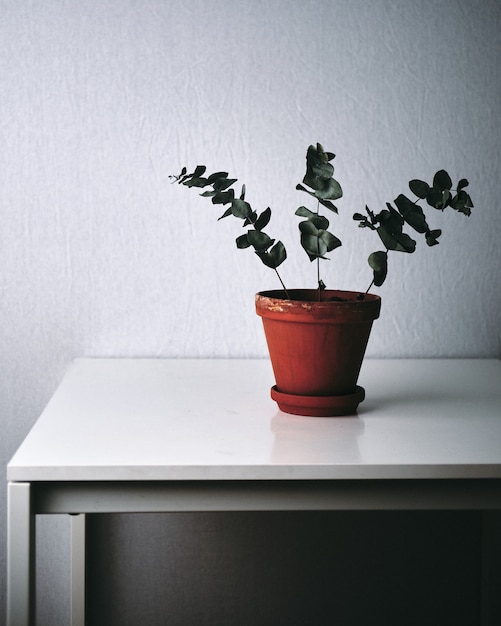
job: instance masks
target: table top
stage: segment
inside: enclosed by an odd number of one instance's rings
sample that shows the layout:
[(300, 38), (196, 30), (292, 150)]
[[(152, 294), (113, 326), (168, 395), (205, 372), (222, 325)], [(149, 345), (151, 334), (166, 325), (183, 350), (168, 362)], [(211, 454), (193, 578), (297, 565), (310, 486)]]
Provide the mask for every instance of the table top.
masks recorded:
[(252, 480), (501, 478), (501, 361), (492, 359), (465, 359), (365, 360), (358, 383), (366, 388), (366, 398), (355, 416), (331, 418), (300, 417), (281, 413), (268, 394), (274, 380), (269, 360), (101, 359), (75, 359), (48, 405), (8, 465), (7, 478), (13, 481)]

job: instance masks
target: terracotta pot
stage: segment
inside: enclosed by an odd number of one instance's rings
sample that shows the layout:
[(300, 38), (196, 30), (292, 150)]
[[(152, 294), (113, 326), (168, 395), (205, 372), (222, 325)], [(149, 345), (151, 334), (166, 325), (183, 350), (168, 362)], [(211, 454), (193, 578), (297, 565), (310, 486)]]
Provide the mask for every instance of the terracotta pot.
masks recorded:
[(327, 290), (320, 292), (320, 302), (318, 290), (296, 289), (288, 290), (289, 300), (283, 290), (264, 291), (256, 294), (256, 312), (262, 319), (276, 383), (272, 390), (272, 396), (283, 411), (295, 414), (317, 416), (347, 415), (355, 412), (358, 405), (364, 398), (366, 392), (356, 384), (373, 322), (379, 316), (381, 301), (379, 296), (369, 294), (361, 301), (358, 292)]

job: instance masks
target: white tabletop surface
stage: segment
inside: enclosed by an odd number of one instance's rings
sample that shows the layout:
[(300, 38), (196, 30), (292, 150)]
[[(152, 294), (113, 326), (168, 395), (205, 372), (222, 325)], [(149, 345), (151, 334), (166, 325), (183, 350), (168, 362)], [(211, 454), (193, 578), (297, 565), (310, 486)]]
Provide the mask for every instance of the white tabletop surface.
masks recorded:
[(7, 467), (9, 481), (199, 480), (380, 479), (407, 478), (501, 478), (501, 360), (365, 360), (359, 382), (366, 390), (366, 400), (360, 405), (357, 417), (319, 418), (293, 416), (280, 412), (268, 394), (274, 378), (268, 360), (77, 359), (70, 367), (55, 395)]

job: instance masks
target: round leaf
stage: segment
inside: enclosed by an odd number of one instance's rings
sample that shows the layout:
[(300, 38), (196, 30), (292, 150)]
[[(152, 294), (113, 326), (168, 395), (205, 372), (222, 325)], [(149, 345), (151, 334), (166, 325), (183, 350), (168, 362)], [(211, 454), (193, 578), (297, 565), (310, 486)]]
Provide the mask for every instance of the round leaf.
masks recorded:
[(232, 214), (236, 217), (243, 219), (249, 218), (251, 216), (252, 212), (251, 206), (246, 202), (235, 198), (232, 202), (231, 208)]
[(268, 254), (270, 259), (273, 264), (273, 268), (277, 267), (286, 259), (287, 255), (285, 247), (281, 241), (279, 241), (270, 249)]
[(251, 245), (248, 239), (248, 238), (247, 234), (240, 235), (242, 236), (237, 237), (236, 242), (237, 248), (242, 249), (248, 248)]
[(325, 200), (336, 200), (342, 197), (343, 193), (340, 184), (334, 179), (332, 178), (322, 184), (320, 188), (316, 188), (315, 195), (318, 198)]
[(261, 251), (267, 250), (274, 242), (266, 233), (260, 231), (254, 230), (249, 230), (247, 233), (247, 238), (249, 242), (255, 249)]
[(319, 237), (315, 235), (303, 234), (300, 240), (303, 248), (307, 254), (311, 261), (312, 261), (318, 258), (323, 258), (323, 256), (327, 251), (327, 245)]
[(433, 181), (433, 186), (441, 190), (441, 191), (450, 190), (452, 186), (452, 181), (448, 173), (444, 170), (440, 170), (436, 172)]
[(429, 193), (427, 195), (426, 200), (428, 204), (436, 209), (441, 210), (444, 208), (442, 191), (436, 187), (430, 189)]
[(275, 269), (282, 263), (284, 262), (287, 257), (286, 251), (285, 247), (281, 241), (279, 241), (268, 251), (264, 251), (256, 250), (256, 255), (260, 258), (264, 265), (270, 268)]
[(386, 278), (387, 274), (387, 253), (382, 251), (372, 252), (368, 259), (368, 262), (374, 273), (374, 285), (379, 287), (383, 284)]
[(419, 198), (424, 199), (426, 198), (430, 188), (428, 184), (424, 181), (414, 179), (409, 182), (409, 187), (412, 192)]
[(320, 230), (319, 233), (319, 237), (325, 244), (328, 252), (330, 252), (343, 244), (341, 241), (331, 233), (326, 230)]
[(305, 220), (307, 221), (300, 222), (298, 226), (302, 234), (309, 235), (317, 236), (318, 230), (317, 226), (316, 226), (312, 220)]

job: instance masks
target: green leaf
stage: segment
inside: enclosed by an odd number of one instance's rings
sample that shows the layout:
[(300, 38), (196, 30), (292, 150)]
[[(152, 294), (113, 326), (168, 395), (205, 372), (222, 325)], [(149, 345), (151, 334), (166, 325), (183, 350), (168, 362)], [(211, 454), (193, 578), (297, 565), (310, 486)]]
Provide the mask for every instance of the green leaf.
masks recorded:
[(450, 200), (450, 206), (454, 209), (468, 216), (471, 215), (471, 209), (473, 206), (470, 196), (463, 190), (460, 190), (455, 197)]
[(221, 178), (212, 183), (212, 185), (214, 190), (218, 191), (222, 191), (226, 189), (232, 185), (236, 182), (237, 182), (237, 179)]
[[(318, 228), (313, 219), (300, 222), (299, 226), (301, 233), (300, 241), (303, 248), (312, 262), (316, 258), (326, 259), (324, 255), (342, 245), (341, 241), (331, 233), (323, 228)], [(317, 219), (322, 216), (315, 216)]]
[(317, 198), (320, 204), (333, 212), (337, 214), (338, 210), (336, 206), (329, 200), (321, 198)]
[(377, 232), (381, 240), (387, 249), (394, 250), (398, 249), (398, 242), (394, 238), (391, 231), (383, 225), (381, 225), (377, 228)]
[(307, 189), (301, 184), (298, 183), (296, 186), (296, 190), (300, 190), (305, 192), (314, 197), (315, 197), (315, 193)]
[(207, 180), (206, 178), (192, 177), (188, 179), (182, 184), (190, 188), (195, 187), (200, 187), (200, 188), (204, 187), (208, 185)]
[(404, 233), (398, 232), (393, 232), (387, 228), (385, 224), (383, 224), (377, 228), (377, 230), (381, 240), (387, 249), (390, 250), (412, 253), (415, 249), (416, 243), (411, 237)]
[(256, 254), (266, 266), (270, 268), (275, 269), (282, 263), (284, 262), (287, 257), (286, 251), (285, 247), (281, 241), (279, 241), (268, 251), (263, 251), (255, 250)]
[[(209, 184), (208, 179), (202, 177), (206, 170), (206, 166), (202, 165), (198, 165), (193, 172), (189, 174), (185, 174), (178, 182), (188, 187), (203, 187)], [(186, 172), (186, 168), (183, 168), (183, 171)]]
[(324, 241), (320, 239), (317, 235), (302, 234), (300, 240), (303, 248), (307, 254), (311, 261), (312, 261), (318, 258), (325, 258), (324, 256), (327, 251), (327, 246)]
[[(365, 208), (368, 216), (356, 212), (353, 216), (354, 220), (359, 222), (359, 227), (364, 228), (370, 228), (371, 230), (375, 230), (374, 222), (376, 221), (373, 213), (366, 205)], [(369, 217), (370, 221), (366, 218)]]
[(208, 176), (207, 181), (211, 184), (220, 179), (225, 179), (229, 176), (227, 172), (216, 172)]
[(333, 166), (329, 164), (327, 155), (320, 144), (317, 143), (316, 147), (312, 145), (308, 146), (306, 157), (306, 173), (303, 182), (315, 190), (319, 184), (321, 184), (320, 180), (324, 179), (329, 179), (333, 174), (334, 170)]
[(387, 205), (387, 209), (382, 211), (376, 216), (374, 216), (374, 222), (380, 221), (380, 223), (385, 225), (385, 228), (391, 232), (401, 232), (404, 221), (403, 217), (392, 207), (390, 203), (386, 203)]
[(318, 189), (316, 189), (315, 196), (320, 199), (325, 200), (336, 200), (342, 197), (343, 193), (339, 182), (332, 178), (324, 182), (324, 184)]
[(310, 234), (316, 236), (318, 232), (318, 229), (314, 223), (310, 220), (306, 220), (301, 222), (300, 222), (298, 226), (301, 233), (304, 234)]
[(372, 269), (379, 271), (383, 270), (387, 265), (387, 252), (383, 251), (377, 251), (370, 254), (368, 260), (369, 264)]
[[(316, 146), (310, 145), (307, 151), (306, 158), (306, 172), (302, 182), (315, 191), (315, 196), (324, 200), (334, 200), (342, 197), (342, 191), (338, 182), (333, 178), (334, 168), (329, 162), (335, 156), (330, 153), (326, 153), (321, 145), (317, 144)], [(302, 186), (296, 188), (306, 191)]]
[(204, 174), (206, 170), (206, 166), (202, 165), (198, 165), (195, 169), (192, 175), (192, 176), (196, 177), (200, 177)]
[(299, 228), (301, 232), (307, 234), (318, 235), (319, 230), (328, 228), (330, 222), (323, 216), (314, 214), (310, 219), (299, 223)]
[(398, 243), (399, 247), (396, 250), (401, 251), (408, 253), (414, 253), (416, 246), (416, 241), (411, 238), (407, 233), (394, 234), (395, 239)]
[(236, 242), (237, 248), (242, 249), (244, 249), (250, 247), (251, 245), (248, 239), (247, 234), (240, 235), (242, 236), (237, 237)]
[(285, 247), (281, 241), (278, 241), (269, 251), (269, 256), (273, 263), (273, 267), (275, 268), (279, 266), (285, 260), (287, 256)]
[(438, 210), (443, 211), (450, 203), (452, 199), (452, 195), (450, 190), (441, 190), (433, 186), (428, 194), (426, 200), (428, 204)]
[(425, 199), (428, 193), (430, 188), (427, 182), (415, 179), (409, 182), (409, 187), (412, 192), (418, 197), (422, 199)]
[(305, 206), (301, 206), (295, 211), (295, 215), (302, 217), (305, 217), (309, 219), (313, 217), (317, 214), (306, 207)]
[(311, 261), (322, 256), (327, 250), (326, 243), (320, 244), (319, 239), (319, 230), (313, 221), (313, 218), (302, 222), (298, 225), (301, 233), (300, 240), (301, 245), (307, 254)]
[(270, 238), (267, 234), (260, 231), (254, 230), (249, 230), (247, 233), (247, 238), (250, 244), (254, 247), (256, 251), (264, 251), (274, 244), (274, 240)]
[(250, 217), (252, 210), (250, 204), (246, 202), (239, 199), (233, 199), (231, 208), (232, 214), (236, 217), (243, 219)]
[(254, 211), (252, 209), (248, 217), (245, 218), (244, 225), (243, 224), (244, 227), (249, 225), (254, 224), (257, 219), (257, 213)]
[(327, 229), (329, 226), (329, 221), (325, 216), (319, 215), (313, 215), (315, 216), (311, 217), (309, 221), (318, 229)]
[(179, 175), (169, 175), (167, 178), (172, 179), (172, 183), (176, 183), (181, 184), (184, 180), (186, 178), (187, 168), (183, 167)]
[(471, 215), (471, 210), (474, 206), (472, 202), (471, 197), (467, 194), (467, 199), (464, 206), (460, 212), (461, 212), (468, 216)]
[(387, 260), (388, 260), (387, 253), (382, 251), (372, 252), (368, 258), (368, 262), (374, 273), (374, 285), (379, 287), (383, 284), (386, 278), (387, 274), (388, 265)]
[(271, 210), (269, 207), (263, 211), (260, 215), (256, 221), (254, 225), (256, 230), (262, 230), (269, 222), (271, 218)]
[(327, 180), (331, 178), (334, 172), (334, 167), (329, 163), (324, 161), (320, 161), (312, 165), (311, 170), (315, 177), (322, 179)]
[(437, 245), (439, 244), (438, 237), (440, 237), (442, 231), (439, 229), (435, 229), (437, 230), (428, 231), (425, 236), (426, 242), (428, 246), (432, 246)]
[(429, 229), (422, 209), (401, 193), (394, 201), (402, 216), (407, 223), (415, 230), (419, 233), (425, 233)]
[(436, 172), (436, 173), (433, 179), (433, 188), (437, 188), (441, 191), (450, 190), (452, 187), (452, 181), (448, 173), (444, 170), (440, 170)]
[(327, 248), (327, 252), (330, 252), (338, 247), (342, 246), (342, 242), (335, 236), (327, 230), (321, 230), (318, 235), (320, 239), (324, 242)]
[(376, 227), (373, 225), (367, 220), (358, 223), (359, 228), (368, 228), (371, 230), (376, 230)]
[(439, 189), (434, 187), (430, 189), (430, 190), (426, 198), (427, 203), (434, 208), (442, 211), (445, 207), (444, 203), (443, 192)]
[(231, 209), (227, 209), (218, 219), (218, 221), (231, 215), (232, 215), (232, 213)]
[(234, 189), (230, 189), (226, 191), (217, 191), (212, 198), (212, 202), (214, 205), (219, 204), (223, 205), (228, 204), (232, 202), (234, 198)]

